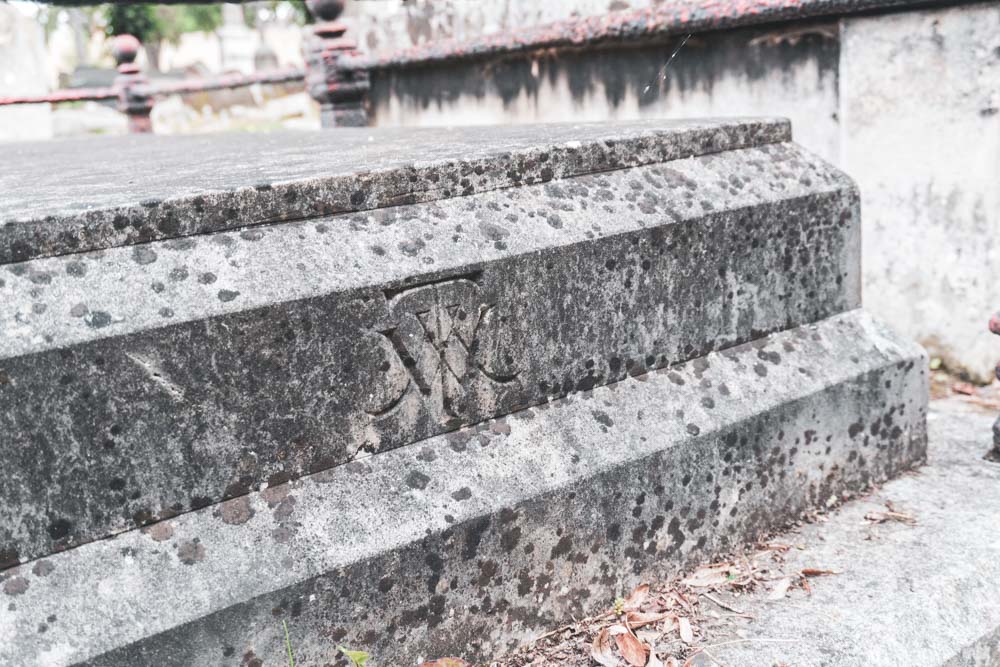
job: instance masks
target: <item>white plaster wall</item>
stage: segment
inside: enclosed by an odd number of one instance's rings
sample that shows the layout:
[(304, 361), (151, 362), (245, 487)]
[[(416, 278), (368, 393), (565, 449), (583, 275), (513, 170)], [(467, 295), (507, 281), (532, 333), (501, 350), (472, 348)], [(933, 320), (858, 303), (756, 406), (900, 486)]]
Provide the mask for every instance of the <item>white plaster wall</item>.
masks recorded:
[[(34, 95), (47, 93), (48, 61), (42, 28), (35, 20), (24, 15), (14, 7), (0, 3), (0, 91), (5, 95)], [(52, 126), (50, 104), (39, 104), (0, 108), (0, 141), (23, 140), (50, 138), (52, 134)]]
[(863, 243), (863, 298), (867, 308), (928, 347), (954, 369), (964, 369), (980, 381), (988, 381), (1000, 353), (1000, 340), (985, 329), (991, 313), (1000, 308), (1000, 3), (992, 2), (945, 9), (844, 20), (841, 51), (842, 153), (840, 165), (858, 181), (862, 195)]

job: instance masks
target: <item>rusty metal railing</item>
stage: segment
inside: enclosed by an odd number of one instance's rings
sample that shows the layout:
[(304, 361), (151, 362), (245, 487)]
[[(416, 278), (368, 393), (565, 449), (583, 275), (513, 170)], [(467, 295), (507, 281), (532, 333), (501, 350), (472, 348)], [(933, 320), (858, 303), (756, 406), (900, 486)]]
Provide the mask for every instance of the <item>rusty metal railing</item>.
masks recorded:
[(232, 89), (260, 84), (283, 84), (300, 82), (320, 104), (323, 127), (366, 125), (367, 121), (364, 105), (369, 85), (367, 71), (346, 70), (339, 65), (343, 56), (357, 56), (355, 41), (345, 37), (346, 28), (338, 19), (344, 8), (344, 0), (307, 0), (307, 6), (318, 21), (305, 48), (306, 68), (287, 68), (264, 71), (247, 75), (233, 74), (168, 82), (150, 82), (135, 62), (141, 48), (139, 40), (131, 35), (117, 35), (112, 42), (112, 54), (116, 62), (117, 74), (111, 87), (59, 90), (45, 95), (0, 97), (0, 107), (27, 104), (117, 100), (117, 108), (127, 116), (129, 133), (152, 133), (151, 113), (157, 97), (175, 94), (187, 94), (225, 89)]

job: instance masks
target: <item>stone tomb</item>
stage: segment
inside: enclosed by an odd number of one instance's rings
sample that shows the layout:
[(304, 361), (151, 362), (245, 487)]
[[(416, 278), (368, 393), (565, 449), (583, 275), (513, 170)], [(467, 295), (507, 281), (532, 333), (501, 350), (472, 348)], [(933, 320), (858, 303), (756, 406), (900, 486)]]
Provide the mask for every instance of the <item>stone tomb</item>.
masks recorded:
[(926, 379), (923, 352), (859, 310), (859, 197), (850, 179), (793, 144), (786, 121), (755, 119), (399, 132), (359, 130), (243, 137), (134, 137), (12, 147), (20, 168), (0, 175), (0, 555), (0, 661), (21, 664), (280, 664), (285, 618), (300, 665), (334, 663), (336, 642), (372, 652), (377, 664), (407, 664), (445, 652), (486, 659), (566, 618), (592, 612), (645, 578), (671, 573), (762, 535), (844, 491), (859, 490), (920, 462), (925, 454)]

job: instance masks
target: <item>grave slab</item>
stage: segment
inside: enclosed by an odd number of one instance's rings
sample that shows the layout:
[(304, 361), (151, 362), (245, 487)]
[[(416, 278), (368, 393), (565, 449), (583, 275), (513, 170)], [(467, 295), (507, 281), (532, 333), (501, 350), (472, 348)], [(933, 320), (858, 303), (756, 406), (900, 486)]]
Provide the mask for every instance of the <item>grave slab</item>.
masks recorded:
[(530, 126), (379, 129), (338, 128), (335, 133), (281, 132), (248, 135), (98, 137), (58, 142), (4, 144), (5, 163), (0, 172), (0, 264), (180, 237), (254, 225), (433, 200), (727, 150), (790, 141), (790, 124), (781, 119), (723, 119), (702, 121), (637, 121), (626, 124), (590, 123), (549, 124), (542, 133)]
[[(459, 140), (445, 147), (412, 141), (408, 155), (382, 153), (385, 169), (359, 160), (364, 145), (348, 150), (356, 163), (336, 162), (362, 181), (376, 170), (394, 183), (408, 182), (406, 165), (431, 155), (461, 171), (472, 156), (504, 175), (514, 160), (546, 153), (556, 175), (601, 168), (609, 171), (458, 196), (458, 190), (434, 191), (435, 201), (125, 246), (113, 237), (104, 249), (0, 266), (0, 421), (0, 568), (203, 507), (435, 435), (836, 315), (859, 306), (859, 219), (856, 188), (844, 175), (789, 142), (785, 122), (728, 121), (598, 128), (522, 128), (477, 150)], [(242, 175), (226, 171), (226, 187), (256, 179), (250, 164)], [(302, 143), (278, 156), (303, 169)], [(179, 141), (171, 160), (190, 159), (189, 145)], [(310, 191), (304, 175), (285, 192)], [(209, 180), (214, 163), (190, 169), (201, 173)], [(180, 202), (195, 189), (177, 185)], [(139, 186), (128, 197), (149, 194)]]
[(860, 491), (924, 460), (926, 443), (926, 354), (858, 309), (680, 364), (559, 399), (508, 417), (429, 439), (25, 564), (0, 573), (0, 663), (63, 665), (218, 665), (279, 664), (285, 659), (282, 620), (288, 622), (298, 665), (332, 664), (336, 643), (370, 651), (378, 664), (414, 664), (418, 658), (457, 653), (471, 659), (488, 658), (569, 618), (596, 611), (644, 579), (667, 575), (760, 536), (842, 491)]

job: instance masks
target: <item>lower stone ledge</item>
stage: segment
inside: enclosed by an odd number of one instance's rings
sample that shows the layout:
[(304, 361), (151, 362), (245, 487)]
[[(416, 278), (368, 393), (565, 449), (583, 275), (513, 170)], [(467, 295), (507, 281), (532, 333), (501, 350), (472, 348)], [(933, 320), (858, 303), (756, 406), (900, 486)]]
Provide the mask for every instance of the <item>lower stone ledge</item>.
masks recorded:
[[(701, 667), (722, 663), (731, 667), (756, 667), (763, 665), (895, 667), (902, 664), (935, 667), (990, 667), (1000, 664), (1000, 465), (982, 460), (983, 445), (989, 441), (992, 415), (955, 399), (933, 402), (929, 416), (930, 462), (915, 475), (902, 476), (865, 498), (846, 504), (826, 520), (773, 539), (796, 547), (788, 552), (781, 567), (790, 574), (812, 567), (837, 573), (812, 579), (808, 593), (800, 588), (790, 591), (785, 599), (775, 600), (769, 587), (736, 599), (719, 593), (720, 599), (749, 617), (744, 619), (728, 614), (707, 631), (703, 641), (713, 656), (699, 655), (691, 664)], [(908, 521), (879, 521), (886, 514), (887, 504)]]
[(866, 488), (924, 460), (926, 448), (927, 379), (925, 354), (858, 310), (674, 367), (567, 398), (470, 429), (430, 439), (11, 569), (0, 574), (0, 664), (68, 664), (245, 665), (282, 664), (285, 649), (282, 621), (288, 622), (298, 665), (334, 664), (336, 643), (368, 651), (379, 665), (415, 664), (418, 658), (457, 653), (471, 660), (497, 654), (573, 616), (586, 615), (647, 578), (668, 575), (767, 533), (841, 492)]

